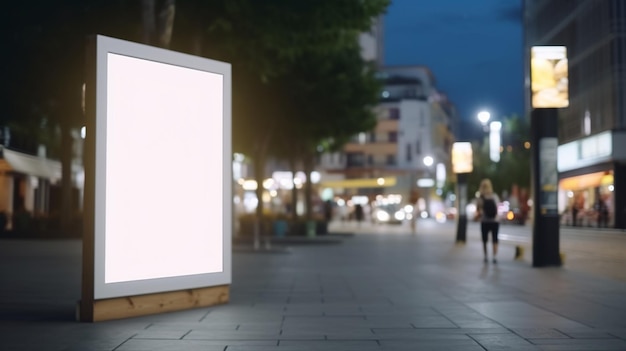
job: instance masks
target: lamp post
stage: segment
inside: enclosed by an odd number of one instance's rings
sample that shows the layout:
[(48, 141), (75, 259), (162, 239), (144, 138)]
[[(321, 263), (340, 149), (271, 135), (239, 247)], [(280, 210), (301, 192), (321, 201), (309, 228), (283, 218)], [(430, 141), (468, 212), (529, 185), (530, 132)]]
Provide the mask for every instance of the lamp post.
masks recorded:
[(466, 211), (467, 203), (467, 175), (473, 171), (473, 156), (471, 143), (467, 142), (454, 142), (452, 149), (452, 163), (453, 171), (457, 176), (457, 194), (458, 214), (456, 243), (466, 243), (467, 221), (467, 215)]
[(417, 186), (424, 189), (424, 196), (426, 213), (430, 218), (430, 193), (431, 189), (434, 185), (434, 181), (431, 176), (430, 168), (434, 163), (434, 158), (431, 156), (425, 156), (422, 161), (427, 170), (424, 173), (425, 176), (417, 181)]

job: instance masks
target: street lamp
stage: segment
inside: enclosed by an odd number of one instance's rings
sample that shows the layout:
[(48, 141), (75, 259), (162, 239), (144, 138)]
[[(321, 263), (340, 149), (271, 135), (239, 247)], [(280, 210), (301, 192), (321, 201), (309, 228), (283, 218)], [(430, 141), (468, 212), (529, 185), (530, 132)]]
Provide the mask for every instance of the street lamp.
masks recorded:
[(491, 117), (491, 116), (490, 112), (486, 111), (482, 110), (484, 111), (480, 111), (477, 116), (478, 119), (482, 125), (485, 131), (487, 131), (487, 124)]
[(424, 157), (423, 162), (425, 166), (429, 167), (433, 165), (434, 161), (433, 157), (429, 156), (425, 156), (427, 157)]
[(434, 163), (434, 158), (431, 156), (425, 156), (423, 159), (423, 163), (426, 167), (425, 178), (419, 179), (417, 183), (418, 187), (425, 188), (424, 192), (425, 208), (426, 208), (425, 213), (430, 217), (430, 193), (431, 189), (435, 184), (434, 180), (431, 176), (430, 168)]
[(501, 135), (502, 123), (498, 121), (492, 121), (489, 125), (489, 151), (490, 159), (494, 162), (499, 162), (500, 160)]

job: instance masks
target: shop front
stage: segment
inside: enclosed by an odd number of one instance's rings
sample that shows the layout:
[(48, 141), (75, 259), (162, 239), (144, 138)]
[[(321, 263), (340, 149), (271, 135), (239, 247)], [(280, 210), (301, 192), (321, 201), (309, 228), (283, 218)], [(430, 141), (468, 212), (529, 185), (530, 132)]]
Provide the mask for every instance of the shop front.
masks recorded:
[(626, 169), (626, 133), (611, 131), (607, 131), (558, 146), (559, 196), (559, 211), (561, 215), (561, 224), (574, 226), (591, 227), (626, 228)]
[(607, 171), (593, 172), (581, 175), (562, 178), (559, 183), (559, 200), (562, 225), (580, 226), (589, 227), (615, 227), (614, 175), (612, 169)]

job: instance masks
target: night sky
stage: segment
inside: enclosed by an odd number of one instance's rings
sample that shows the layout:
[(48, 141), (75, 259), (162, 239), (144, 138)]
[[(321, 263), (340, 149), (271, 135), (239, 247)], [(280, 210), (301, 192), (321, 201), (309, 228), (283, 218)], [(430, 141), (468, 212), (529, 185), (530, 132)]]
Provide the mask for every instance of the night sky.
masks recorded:
[[(523, 115), (524, 100), (523, 87), (523, 58), (522, 7), (521, 0), (440, 0), (434, 1), (412, 0), (392, 0), (385, 17), (385, 65), (424, 65), (429, 67), (435, 76), (438, 90), (446, 94), (456, 106), (459, 117), (468, 126), (475, 122), (478, 127), (476, 116), (482, 108), (490, 111), (493, 119), (514, 114)], [(461, 138), (470, 136), (461, 134)]]

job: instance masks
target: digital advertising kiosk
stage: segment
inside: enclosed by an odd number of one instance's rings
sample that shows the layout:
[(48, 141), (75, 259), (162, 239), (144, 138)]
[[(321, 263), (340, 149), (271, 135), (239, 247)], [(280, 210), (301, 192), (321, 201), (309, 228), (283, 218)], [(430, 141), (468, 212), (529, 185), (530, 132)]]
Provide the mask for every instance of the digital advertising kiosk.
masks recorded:
[(87, 46), (87, 74), (85, 88), (86, 133), (84, 154), (85, 182), (82, 294), (77, 313), (80, 321), (92, 322), (215, 305), (228, 302), (231, 279), (232, 185), (231, 164), (231, 64), (103, 36), (93, 36)]

